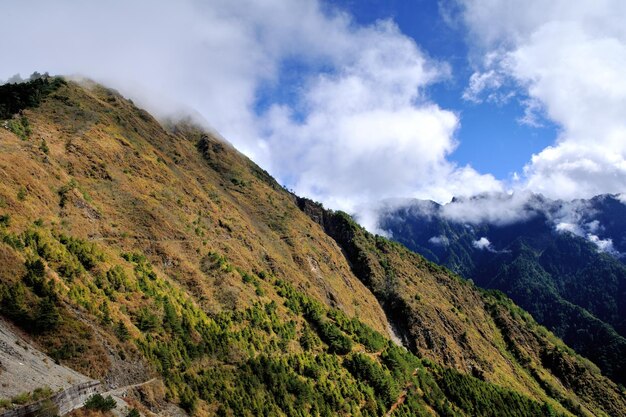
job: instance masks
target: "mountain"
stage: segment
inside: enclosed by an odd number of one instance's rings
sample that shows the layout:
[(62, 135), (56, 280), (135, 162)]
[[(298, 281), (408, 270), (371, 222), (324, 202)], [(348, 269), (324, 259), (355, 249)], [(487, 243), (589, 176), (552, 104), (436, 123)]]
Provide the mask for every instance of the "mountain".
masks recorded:
[[(398, 244), (367, 232), (344, 213), (334, 212), (287, 192), (269, 175), (227, 143), (189, 121), (160, 122), (114, 91), (92, 83), (40, 76), (25, 83), (0, 86), (0, 210), (0, 314), (16, 327), (12, 330), (59, 365), (101, 382), (102, 392), (127, 393), (123, 400), (143, 414), (245, 416), (376, 416), (380, 415), (415, 416), (626, 416), (626, 394), (620, 388), (501, 293), (482, 290)], [(0, 407), (15, 407), (48, 391), (31, 383), (32, 392), (6, 399), (11, 391), (0, 385)], [(90, 406), (105, 408), (108, 402), (93, 400)]]
[[(621, 383), (626, 383), (626, 267), (622, 253), (626, 253), (626, 206), (620, 196), (608, 195), (571, 202), (552, 201), (534, 194), (521, 203), (512, 197), (479, 197), (469, 200), (456, 200), (444, 206), (424, 201), (409, 201), (397, 206), (388, 205), (382, 211), (379, 227), (389, 232), (393, 238), (432, 261), (445, 266), (485, 288), (501, 290), (579, 353), (595, 362), (606, 375)], [(500, 217), (490, 215), (489, 210), (500, 213)], [(503, 214), (512, 209), (512, 216)]]

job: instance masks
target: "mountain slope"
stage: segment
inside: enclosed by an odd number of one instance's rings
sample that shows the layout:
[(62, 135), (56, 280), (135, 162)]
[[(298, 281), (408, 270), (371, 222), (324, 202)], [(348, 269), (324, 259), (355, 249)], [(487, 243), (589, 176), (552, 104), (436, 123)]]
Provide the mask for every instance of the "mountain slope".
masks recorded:
[[(462, 371), (532, 395), (540, 396), (563, 385), (583, 396), (590, 392), (582, 381), (587, 380), (591, 386), (595, 385), (594, 379), (601, 378), (595, 366), (574, 356), (572, 351), (534, 322), (532, 318), (499, 293), (482, 292), (471, 284), (455, 276), (447, 270), (431, 263), (398, 244), (368, 233), (349, 219), (345, 214), (326, 211), (320, 206), (305, 199), (300, 199), (300, 207), (323, 225), (329, 234), (334, 237), (347, 253), (356, 275), (372, 290), (388, 313), (398, 323), (411, 350), (424, 357), (439, 361)], [(575, 386), (568, 383), (559, 375), (559, 370), (567, 363), (578, 369)], [(624, 392), (606, 402), (604, 406), (624, 400)], [(539, 371), (543, 367), (548, 367), (548, 374)], [(552, 362), (556, 354), (560, 365)], [(604, 395), (600, 389), (595, 395)], [(619, 412), (619, 407), (612, 412)]]
[[(99, 86), (44, 78), (34, 100), (20, 100), (14, 114), (0, 131), (0, 313), (28, 332), (34, 343), (59, 362), (103, 382), (108, 389), (159, 378), (163, 387), (144, 394), (142, 407), (158, 412), (170, 401), (197, 415), (383, 415), (392, 408), (394, 415), (626, 415), (626, 400), (617, 387), (501, 295), (485, 294), (397, 244), (371, 236), (342, 214), (308, 209), (267, 174), (227, 144), (189, 123), (161, 124), (116, 93)], [(410, 352), (393, 343), (393, 326), (405, 340)], [(8, 100), (33, 93), (12, 85)]]
[(626, 206), (612, 196), (601, 196), (588, 201), (576, 201), (577, 223), (594, 231), (586, 232), (590, 239), (577, 236), (569, 232), (557, 232), (554, 227), (580, 228), (576, 224), (562, 222), (557, 225), (554, 219), (563, 209), (562, 203), (539, 199), (541, 209), (532, 212), (527, 218), (503, 224), (485, 222), (468, 223), (450, 218), (451, 208), (425, 202), (413, 202), (402, 208), (386, 212), (381, 218), (380, 227), (390, 232), (395, 240), (485, 287), (503, 291), (577, 351), (597, 363), (605, 374), (622, 383), (626, 382), (626, 268), (622, 258), (600, 252), (594, 241), (615, 243), (612, 250), (617, 251), (622, 249), (621, 223), (626, 213)]

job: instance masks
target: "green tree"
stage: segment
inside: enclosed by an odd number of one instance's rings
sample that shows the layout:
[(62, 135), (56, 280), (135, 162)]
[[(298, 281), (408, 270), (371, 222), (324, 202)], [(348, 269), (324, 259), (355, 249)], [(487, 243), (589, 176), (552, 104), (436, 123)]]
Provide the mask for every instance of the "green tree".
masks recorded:
[(163, 327), (171, 333), (175, 335), (179, 336), (183, 334), (183, 330), (181, 321), (175, 309), (169, 299), (167, 297), (164, 303), (164, 308)]
[(112, 409), (116, 408), (116, 403), (114, 399), (110, 396), (104, 397), (99, 393), (91, 396), (85, 403), (85, 408), (93, 410), (106, 411), (112, 410)]
[(129, 339), (130, 335), (129, 331), (124, 323), (120, 320), (117, 324), (115, 328), (115, 333), (118, 338), (122, 341), (126, 341)]
[(35, 315), (34, 322), (35, 327), (38, 331), (43, 332), (54, 330), (62, 320), (57, 307), (50, 297), (45, 297), (40, 301)]
[(139, 412), (136, 408), (132, 408), (126, 416), (127, 417), (140, 417), (140, 413)]
[(25, 291), (24, 285), (20, 282), (18, 282), (10, 286), (3, 295), (2, 302), (2, 312), (8, 317), (17, 323), (17, 324), (24, 325), (28, 323), (30, 318), (26, 304)]

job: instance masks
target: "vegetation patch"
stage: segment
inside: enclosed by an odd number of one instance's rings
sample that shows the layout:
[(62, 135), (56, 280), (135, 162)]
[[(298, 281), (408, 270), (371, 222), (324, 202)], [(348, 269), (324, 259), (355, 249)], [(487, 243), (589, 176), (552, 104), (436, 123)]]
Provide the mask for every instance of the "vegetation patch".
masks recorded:
[(85, 408), (92, 410), (105, 411), (109, 411), (116, 408), (116, 403), (114, 399), (110, 395), (104, 398), (101, 394), (97, 393), (88, 398), (84, 405)]
[(27, 140), (30, 136), (32, 132), (31, 131), (30, 125), (27, 117), (22, 115), (22, 116), (11, 119), (7, 121), (5, 125), (7, 129), (16, 135), (23, 140)]
[(28, 81), (17, 83), (8, 83), (0, 86), (0, 119), (8, 119), (19, 112), (24, 109), (38, 106), (43, 99), (61, 86), (65, 84), (64, 80), (58, 77), (51, 77), (46, 74), (42, 75), (37, 73), (33, 73)]

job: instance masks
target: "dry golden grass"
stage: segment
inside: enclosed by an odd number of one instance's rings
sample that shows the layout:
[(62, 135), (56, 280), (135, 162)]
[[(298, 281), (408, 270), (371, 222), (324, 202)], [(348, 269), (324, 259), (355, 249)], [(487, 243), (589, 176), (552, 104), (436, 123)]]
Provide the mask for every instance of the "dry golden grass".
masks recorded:
[[(389, 337), (387, 318), (377, 299), (354, 274), (338, 244), (294, 204), (294, 197), (235, 149), (189, 124), (181, 124), (167, 129), (120, 96), (99, 86), (82, 87), (70, 82), (44, 101), (40, 107), (24, 111), (33, 132), (27, 142), (0, 128), (0, 214), (10, 214), (9, 232), (20, 233), (40, 219), (47, 229), (95, 243), (108, 259), (119, 259), (122, 252), (145, 253), (157, 274), (210, 315), (226, 310), (246, 307), (259, 300), (278, 302), (283, 312), (282, 302), (273, 291), (260, 295), (254, 286), (243, 284), (240, 274), (206, 268), (206, 256), (213, 252), (224, 256), (232, 266), (247, 272), (270, 272), (308, 295), (359, 319)], [(505, 335), (485, 306), (485, 298), (474, 288), (440, 270), (433, 270), (421, 257), (390, 243), (368, 253), (375, 278), (388, 274), (376, 258), (382, 252), (396, 275), (395, 290), (409, 307), (408, 325), (409, 344), (421, 356), (468, 373), (480, 371), (484, 378), (543, 401), (548, 398), (544, 390), (506, 346), (511, 337), (540, 369), (539, 351), (546, 346), (546, 339), (534, 339), (536, 333)], [(68, 364), (92, 376), (103, 379), (119, 363), (141, 362), (134, 357), (136, 350), (130, 343), (124, 344), (100, 329), (95, 312), (68, 302), (58, 332), (38, 336), (37, 341), (49, 350), (58, 348), (64, 343), (80, 345), (85, 353)], [(18, 281), (24, 273), (24, 257), (0, 242), (0, 282)], [(122, 319), (132, 335), (138, 331), (122, 312), (139, 309), (147, 301), (137, 293), (110, 301), (111, 318), (115, 321)], [(111, 266), (107, 260), (79, 281), (84, 286)], [(68, 290), (61, 279), (48, 270), (65, 296)], [(550, 372), (540, 370), (556, 387), (560, 383)], [(525, 328), (519, 320), (511, 322), (510, 329)], [(127, 275), (133, 274), (129, 264), (123, 263)], [(40, 145), (43, 140), (47, 145), (47, 154)], [(129, 357), (120, 360), (119, 351)], [(603, 379), (596, 386), (608, 386)]]

